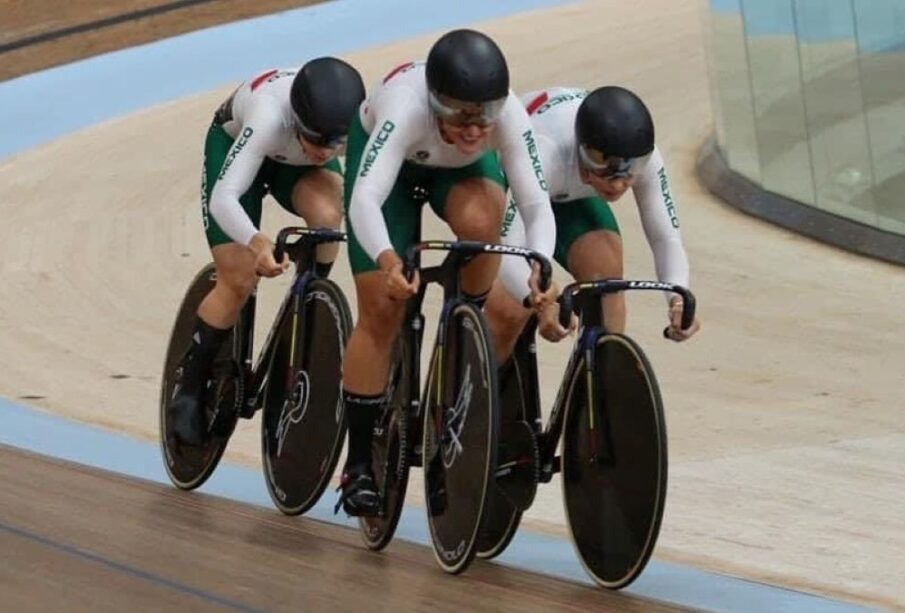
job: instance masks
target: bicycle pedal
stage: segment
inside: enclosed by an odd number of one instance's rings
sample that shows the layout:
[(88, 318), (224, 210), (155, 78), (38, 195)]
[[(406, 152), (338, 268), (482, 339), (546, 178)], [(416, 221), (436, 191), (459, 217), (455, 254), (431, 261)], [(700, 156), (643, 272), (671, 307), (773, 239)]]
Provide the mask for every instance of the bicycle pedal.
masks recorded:
[(494, 478), (500, 478), (512, 473), (513, 469), (509, 466), (505, 467), (497, 468), (494, 473)]
[(249, 402), (239, 407), (238, 416), (244, 419), (251, 419), (257, 411), (257, 407), (253, 401), (249, 401)]
[(561, 456), (555, 456), (551, 462), (540, 467), (539, 482), (542, 483), (548, 483), (552, 480), (552, 476), (557, 473), (561, 472)]
[(419, 467), (423, 466), (422, 451), (422, 446), (419, 444), (411, 451), (409, 459), (409, 466), (414, 467)]

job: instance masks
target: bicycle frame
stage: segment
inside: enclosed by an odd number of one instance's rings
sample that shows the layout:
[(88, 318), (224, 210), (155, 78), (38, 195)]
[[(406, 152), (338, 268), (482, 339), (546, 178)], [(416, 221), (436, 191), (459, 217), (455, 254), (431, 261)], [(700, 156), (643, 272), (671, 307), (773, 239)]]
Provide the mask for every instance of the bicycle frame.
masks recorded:
[[(413, 451), (412, 465), (421, 466), (420, 436), (421, 414), (421, 353), (425, 319), (422, 308), (428, 286), (433, 282), (443, 286), (443, 304), (440, 315), (436, 349), (439, 353), (441, 361), (444, 353), (448, 315), (454, 305), (462, 299), (459, 275), (459, 268), (474, 256), (451, 250), (441, 265), (420, 269), (421, 280), (417, 294), (408, 302), (401, 332), (410, 349), (408, 354), (409, 362), (407, 366), (410, 376), (409, 397), (407, 401), (409, 423), (419, 426), (415, 430), (415, 444)], [(437, 242), (415, 245), (415, 250), (410, 252), (410, 263), (406, 262), (408, 277), (418, 265), (418, 253), (425, 249), (445, 249), (456, 243)], [(439, 386), (437, 390), (442, 390), (444, 386)]]
[[(563, 289), (561, 302), (560, 323), (567, 326), (574, 309), (580, 313), (580, 332), (569, 358), (547, 422), (543, 429), (540, 414), (540, 391), (537, 370), (536, 347), (536, 321), (533, 317), (519, 337), (513, 359), (526, 360), (526, 401), (534, 406), (527, 407), (539, 420), (534, 426), (539, 439), (540, 482), (550, 482), (553, 474), (560, 471), (559, 459), (555, 454), (562, 434), (567, 392), (570, 383), (576, 375), (577, 364), (584, 356), (584, 381), (586, 386), (586, 396), (593, 407), (596, 398), (603, 396), (602, 382), (595, 377), (597, 340), (605, 331), (601, 298), (604, 294), (630, 290), (647, 290), (673, 292), (681, 295), (685, 301), (681, 327), (688, 328), (694, 320), (695, 300), (691, 292), (680, 286), (661, 282), (610, 279), (594, 282), (574, 283)], [(603, 444), (595, 452), (599, 454), (606, 449), (608, 432), (602, 432)], [(588, 411), (591, 418), (590, 428), (595, 431), (594, 411)], [(518, 351), (521, 346), (526, 350)]]
[[(535, 252), (522, 248), (468, 241), (426, 241), (410, 247), (405, 262), (405, 271), (409, 279), (420, 263), (420, 252), (427, 250), (442, 250), (450, 252), (439, 266), (420, 269), (421, 280), (417, 295), (408, 301), (402, 331), (410, 348), (409, 357), (410, 386), (408, 403), (409, 417), (416, 420), (410, 423), (420, 424), (421, 413), (420, 390), (420, 351), (423, 338), (424, 316), (421, 310), (427, 288), (431, 283), (439, 283), (443, 288), (443, 301), (438, 326), (436, 349), (442, 370), (447, 336), (447, 320), (452, 309), (459, 301), (463, 300), (459, 275), (460, 268), (478, 255), (492, 253), (524, 257), (541, 263), (541, 285), (546, 286), (549, 282), (551, 271), (549, 262)], [(437, 387), (441, 394), (445, 385)]]
[[(241, 371), (245, 385), (240, 416), (250, 418), (258, 408), (260, 397), (267, 385), (267, 369), (276, 346), (275, 342), (277, 330), (288, 309), (292, 308), (293, 330), (298, 325), (301, 312), (301, 299), (309, 282), (315, 277), (315, 252), (318, 244), (345, 240), (345, 234), (336, 230), (290, 227), (279, 231), (274, 259), (281, 260), (285, 252), (296, 265), (293, 280), (282, 301), (256, 361), (254, 361), (254, 326), (256, 310), (256, 288), (241, 311), (237, 353), (241, 360)], [(301, 237), (295, 243), (289, 243), (288, 239), (294, 236)]]

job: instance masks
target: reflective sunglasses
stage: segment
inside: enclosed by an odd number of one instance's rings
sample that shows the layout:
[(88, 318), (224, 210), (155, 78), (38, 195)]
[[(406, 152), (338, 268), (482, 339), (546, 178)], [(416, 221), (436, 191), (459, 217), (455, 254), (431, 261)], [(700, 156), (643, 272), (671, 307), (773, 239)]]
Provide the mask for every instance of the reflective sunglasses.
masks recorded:
[(482, 103), (460, 101), (429, 91), (429, 104), (434, 113), (448, 123), (457, 126), (475, 125), (481, 127), (488, 127), (498, 120), (507, 99), (506, 97)]
[(599, 150), (587, 147), (582, 144), (579, 147), (579, 155), (582, 166), (592, 174), (600, 178), (614, 179), (631, 177), (634, 164), (637, 158), (627, 158), (612, 156), (607, 157)]
[(297, 124), (298, 133), (308, 142), (319, 147), (334, 149), (344, 145), (347, 139), (347, 134), (336, 135), (324, 134), (307, 127), (301, 120), (297, 120)]

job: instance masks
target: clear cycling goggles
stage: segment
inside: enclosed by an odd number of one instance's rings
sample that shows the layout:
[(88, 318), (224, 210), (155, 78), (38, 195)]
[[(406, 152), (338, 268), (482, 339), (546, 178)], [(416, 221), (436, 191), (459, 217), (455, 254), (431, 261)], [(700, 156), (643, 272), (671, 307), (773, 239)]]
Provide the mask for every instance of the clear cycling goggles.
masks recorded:
[(429, 103), (432, 111), (446, 122), (456, 126), (476, 125), (482, 127), (488, 127), (498, 120), (506, 101), (507, 97), (481, 103), (456, 100), (429, 90)]
[(607, 157), (600, 151), (581, 144), (579, 147), (579, 155), (582, 166), (591, 173), (598, 177), (603, 178), (615, 179), (620, 178), (627, 178), (632, 176), (633, 166), (638, 158), (626, 158), (613, 156)]
[(297, 118), (296, 124), (299, 134), (308, 142), (318, 147), (333, 149), (337, 148), (345, 144), (347, 138), (347, 134), (335, 135), (323, 134), (308, 127)]

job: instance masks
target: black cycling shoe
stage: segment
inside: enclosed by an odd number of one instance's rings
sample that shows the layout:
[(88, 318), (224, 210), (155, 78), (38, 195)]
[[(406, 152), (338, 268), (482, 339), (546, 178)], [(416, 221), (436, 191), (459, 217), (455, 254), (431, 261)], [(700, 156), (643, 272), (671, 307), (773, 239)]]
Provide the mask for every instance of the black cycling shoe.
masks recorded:
[(183, 361), (181, 367), (177, 369), (174, 392), (169, 405), (173, 433), (180, 442), (192, 446), (202, 446), (206, 443), (208, 436), (208, 425), (205, 413), (206, 394), (208, 385), (207, 378), (193, 362), (192, 354), (190, 352)]
[(377, 516), (380, 511), (380, 499), (375, 480), (368, 467), (354, 467), (343, 472), (340, 485), (337, 490), (342, 492), (333, 512), (337, 514), (341, 506), (348, 516), (358, 517), (364, 516), (368, 517)]

